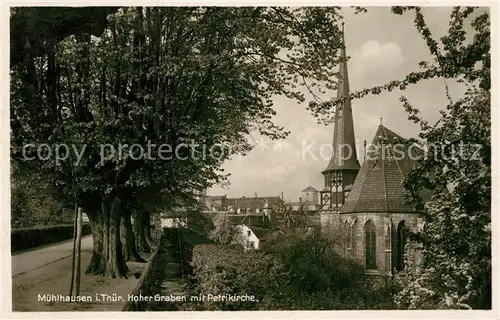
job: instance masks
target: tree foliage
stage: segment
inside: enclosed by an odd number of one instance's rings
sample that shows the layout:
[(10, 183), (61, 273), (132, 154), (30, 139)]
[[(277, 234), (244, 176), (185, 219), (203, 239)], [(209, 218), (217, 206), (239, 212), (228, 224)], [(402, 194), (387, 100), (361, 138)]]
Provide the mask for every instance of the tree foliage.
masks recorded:
[(228, 245), (239, 241), (239, 232), (235, 225), (230, 221), (228, 217), (223, 214), (218, 214), (213, 217), (213, 223), (214, 227), (209, 233), (209, 238), (219, 243)]
[(27, 176), (18, 174), (17, 170), (13, 167), (13, 174), (11, 178), (11, 228), (16, 229), (21, 228), (62, 224), (72, 224), (74, 215), (73, 210), (65, 207), (63, 203), (58, 202), (55, 188), (47, 188), (44, 184), (39, 181), (32, 175)]
[[(197, 192), (215, 183), (223, 182), (227, 177), (220, 167), (224, 160), (237, 153), (244, 153), (251, 149), (248, 139), (249, 132), (257, 132), (275, 139), (286, 137), (287, 131), (271, 122), (274, 114), (272, 96), (281, 95), (300, 102), (306, 99), (299, 87), (335, 86), (334, 72), (339, 44), (339, 8), (291, 8), (139, 7), (121, 9), (110, 15), (101, 36), (95, 38), (87, 28), (76, 28), (74, 34), (64, 39), (26, 32), (27, 36), (43, 37), (43, 54), (28, 45), (22, 61), (11, 67), (11, 100), (12, 158), (22, 170), (36, 172), (49, 185), (56, 187), (62, 201), (75, 201), (85, 209), (93, 227), (94, 249), (92, 261), (88, 271), (122, 277), (127, 274), (120, 248), (120, 219), (130, 219), (129, 211), (139, 211), (147, 216), (152, 204), (165, 204), (171, 211), (195, 196)], [(23, 159), (22, 150), (29, 143), (65, 144), (69, 146), (69, 158), (61, 163), (52, 156), (45, 160), (31, 148), (27, 155), (34, 158), (28, 162)], [(209, 147), (220, 145), (231, 151), (203, 156), (203, 148), (184, 149), (165, 160), (158, 160), (160, 151), (153, 148), (166, 144), (173, 150), (192, 141)], [(20, 21), (17, 17), (27, 11), (17, 9), (12, 12), (11, 22)], [(110, 156), (102, 146), (113, 146), (118, 155)], [(145, 156), (140, 151), (152, 146), (153, 151)], [(84, 153), (79, 162), (73, 148)]]
[[(362, 98), (368, 95), (378, 95), (384, 92), (396, 90), (404, 91), (408, 87), (429, 79), (437, 78), (448, 79), (465, 83), (475, 83), (479, 89), (489, 91), (491, 86), (490, 30), (490, 22), (489, 13), (482, 8), (474, 7), (454, 7), (450, 15), (448, 34), (442, 37), (439, 43), (433, 38), (430, 30), (425, 21), (425, 17), (420, 7), (392, 7), (392, 13), (400, 15), (406, 12), (414, 12), (414, 20), (415, 27), (427, 45), (432, 61), (419, 61), (419, 71), (410, 72), (402, 79), (393, 80), (386, 84), (353, 92), (349, 96), (336, 98), (322, 102), (314, 101), (310, 103), (308, 108), (319, 122), (330, 123), (333, 119), (334, 107), (344, 100)], [(472, 30), (472, 39), (467, 39), (466, 23)], [(425, 120), (422, 124), (428, 124)]]
[[(465, 308), (486, 309), (491, 308), (491, 121), (490, 21), (489, 13), (482, 8), (472, 7), (454, 7), (451, 11), (448, 33), (439, 40), (434, 39), (420, 7), (393, 7), (392, 12), (399, 15), (413, 12), (415, 28), (428, 47), (432, 60), (418, 63), (421, 70), (409, 73), (404, 79), (392, 81), (384, 85), (365, 89), (354, 93), (346, 99), (361, 98), (369, 94), (379, 94), (397, 89), (402, 90), (419, 82), (434, 78), (444, 78), (462, 83), (468, 88), (463, 96), (453, 101), (446, 91), (449, 103), (440, 110), (441, 117), (435, 125), (419, 117), (419, 110), (403, 95), (400, 99), (409, 119), (421, 126), (420, 141), (424, 146), (433, 146), (435, 152), (422, 159), (406, 179), (405, 185), (411, 194), (411, 200), (419, 209), (423, 204), (420, 194), (423, 189), (432, 190), (432, 201), (425, 205), (427, 221), (423, 232), (414, 236), (422, 244), (423, 264), (419, 266), (411, 266), (408, 259), (406, 288), (395, 298), (400, 308)], [(335, 99), (324, 103), (311, 103), (310, 108), (320, 121), (330, 121), (331, 109), (342, 99)]]

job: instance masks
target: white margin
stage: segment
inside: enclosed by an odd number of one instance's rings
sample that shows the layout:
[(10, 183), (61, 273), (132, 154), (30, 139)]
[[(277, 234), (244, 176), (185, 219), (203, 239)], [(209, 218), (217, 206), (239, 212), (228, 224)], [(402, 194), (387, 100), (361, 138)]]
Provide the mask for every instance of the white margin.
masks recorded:
[(489, 6), (491, 11), (491, 24), (492, 45), (491, 49), (492, 81), (492, 88), (499, 87), (498, 83), (499, 7), (497, 1), (400, 1), (396, 2), (382, 1), (338, 1), (318, 0), (305, 2), (276, 0), (272, 1), (253, 0), (236, 2), (227, 0), (209, 1), (178, 0), (162, 1), (108, 1), (88, 0), (83, 3), (79, 1), (64, 1), (42, 0), (37, 1), (20, 0), (16, 1), (2, 1), (0, 21), (2, 52), (0, 59), (2, 64), (0, 118), (0, 181), (1, 247), (2, 263), (0, 267), (2, 292), (1, 297), (2, 319), (111, 319), (155, 319), (161, 317), (177, 319), (299, 319), (446, 319), (500, 319), (498, 285), (500, 281), (498, 273), (500, 267), (499, 260), (499, 248), (498, 218), (500, 194), (499, 183), (500, 176), (498, 147), (500, 143), (498, 126), (500, 120), (498, 90), (492, 90), (492, 271), (492, 297), (493, 309), (489, 311), (426, 310), (422, 311), (367, 310), (361, 311), (249, 311), (227, 312), (113, 312), (12, 312), (12, 293), (10, 241), (10, 160), (9, 65), (9, 6), (119, 6), (123, 5), (160, 6), (208, 5), (219, 6), (272, 6), (276, 5), (299, 6), (303, 5), (314, 6), (329, 6), (333, 5), (354, 6), (380, 6), (403, 5), (438, 6), (470, 5), (477, 6)]

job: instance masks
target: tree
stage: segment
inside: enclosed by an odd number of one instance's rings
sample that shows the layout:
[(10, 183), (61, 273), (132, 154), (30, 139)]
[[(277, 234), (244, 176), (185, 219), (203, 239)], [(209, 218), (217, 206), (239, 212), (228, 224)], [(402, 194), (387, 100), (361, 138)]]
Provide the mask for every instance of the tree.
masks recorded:
[(210, 232), (208, 236), (212, 240), (222, 244), (229, 244), (238, 243), (240, 239), (239, 240), (240, 232), (236, 227), (225, 214), (218, 214), (213, 218), (213, 222), (214, 228)]
[(57, 197), (55, 188), (51, 187), (46, 187), (43, 182), (38, 180), (37, 176), (29, 172), (20, 172), (14, 165), (11, 169), (12, 174), (11, 181), (11, 228), (16, 228), (37, 227), (35, 226), (64, 224), (71, 223), (73, 216), (72, 211), (65, 208), (64, 204), (56, 201)]
[[(423, 146), (434, 148), (429, 156), (423, 157), (404, 183), (411, 194), (411, 200), (417, 209), (423, 208), (424, 204), (420, 196), (422, 189), (432, 190), (432, 201), (426, 204), (426, 223), (423, 232), (413, 235), (411, 243), (422, 243), (423, 265), (407, 267), (409, 282), (404, 290), (395, 298), (400, 308), (462, 308), (491, 309), (491, 156), (490, 31), (489, 13), (475, 7), (454, 7), (451, 13), (448, 34), (441, 38), (439, 43), (432, 36), (420, 7), (393, 7), (392, 11), (397, 14), (414, 11), (415, 26), (429, 48), (433, 61), (423, 61), (418, 64), (424, 70), (408, 74), (405, 79), (353, 93), (348, 99), (360, 98), (368, 94), (378, 94), (396, 89), (403, 90), (409, 86), (427, 79), (436, 78), (452, 79), (465, 84), (468, 88), (463, 97), (454, 101), (449, 96), (449, 103), (441, 112), (441, 118), (434, 126), (418, 116), (419, 112), (403, 95), (400, 99), (411, 120), (421, 125), (420, 141)], [(330, 108), (338, 103), (338, 99), (322, 104), (311, 103), (310, 107), (314, 114), (324, 121), (328, 120)], [(466, 24), (470, 25), (471, 38), (467, 40)], [(414, 250), (414, 246), (410, 246), (409, 250)]]
[[(180, 204), (175, 199), (193, 198), (198, 191), (225, 180), (227, 176), (219, 169), (224, 160), (236, 153), (246, 153), (251, 147), (247, 140), (249, 132), (257, 132), (275, 139), (284, 137), (287, 133), (283, 128), (275, 126), (271, 120), (274, 114), (272, 96), (282, 95), (300, 102), (306, 99), (299, 87), (306, 87), (317, 97), (311, 89), (313, 85), (335, 88), (334, 68), (338, 61), (339, 29), (336, 22), (340, 19), (338, 8), (172, 8), (138, 8), (121, 8), (109, 16), (106, 28), (100, 37), (93, 37), (87, 30), (78, 29), (75, 34), (60, 42), (54, 39), (44, 42), (44, 56), (28, 46), (23, 62), (11, 67), (11, 100), (12, 158), (26, 170), (37, 170), (47, 183), (57, 187), (62, 200), (74, 199), (87, 212), (92, 228), (94, 248), (88, 272), (116, 277), (126, 277), (128, 272), (123, 255), (120, 238), (120, 221), (128, 216), (130, 198), (136, 197), (135, 203), (167, 203), (171, 210)], [(201, 157), (204, 149), (184, 150), (165, 160), (158, 160), (158, 150), (147, 156), (137, 157), (150, 146), (166, 144), (173, 150), (191, 141), (210, 146), (224, 146), (215, 156)], [(66, 153), (69, 157), (62, 162), (50, 157), (46, 160), (32, 149), (27, 154), (34, 159), (26, 162), (22, 157), (23, 146), (37, 141), (70, 146)], [(150, 211), (140, 211), (135, 221), (145, 221)], [(111, 155), (102, 146), (111, 146), (123, 153)], [(84, 150), (80, 159), (74, 150)]]

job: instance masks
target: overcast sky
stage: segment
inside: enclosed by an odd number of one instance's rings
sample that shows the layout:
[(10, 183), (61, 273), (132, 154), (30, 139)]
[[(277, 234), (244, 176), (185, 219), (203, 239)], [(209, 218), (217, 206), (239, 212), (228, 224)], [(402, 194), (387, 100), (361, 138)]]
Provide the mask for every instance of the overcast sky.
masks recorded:
[[(328, 165), (328, 149), (323, 149), (325, 158), (319, 154), (319, 147), (332, 144), (333, 126), (320, 125), (306, 109), (307, 103), (298, 104), (285, 98), (277, 97), (275, 101), (276, 116), (274, 122), (291, 131), (289, 137), (278, 145), (273, 141), (264, 144), (257, 143), (253, 151), (245, 157), (235, 157), (224, 164), (225, 171), (231, 173), (229, 188), (214, 187), (208, 190), (209, 195), (226, 195), (230, 197), (252, 196), (256, 193), (260, 196), (275, 196), (283, 192), (285, 201), (298, 201), (301, 191), (310, 185), (319, 190), (325, 187), (321, 172)], [(427, 48), (414, 26), (412, 12), (401, 16), (392, 14), (389, 7), (368, 8), (368, 13), (355, 15), (351, 8), (344, 9), (347, 55), (351, 57), (348, 63), (348, 67), (351, 92), (386, 83), (392, 80), (403, 79), (408, 72), (418, 70), (418, 61), (430, 59)], [(396, 91), (352, 101), (352, 105), (356, 140), (362, 151), (363, 141), (371, 142), (381, 117), (385, 126), (404, 137), (416, 137), (419, 131), (418, 125), (409, 122), (399, 100), (402, 92)], [(447, 102), (444, 79), (423, 82), (408, 89), (404, 92), (414, 106), (420, 109), (422, 118), (434, 123), (439, 117), (438, 111), (446, 106)], [(448, 28), (450, 7), (427, 7), (424, 12), (427, 23), (435, 39), (444, 35)], [(452, 97), (461, 96), (464, 90), (463, 85), (448, 82)], [(302, 151), (314, 141), (314, 145), (310, 148), (315, 156), (308, 154), (304, 157)], [(255, 140), (259, 142), (260, 137), (255, 134)], [(358, 158), (362, 161), (362, 154), (358, 154)], [(335, 91), (330, 94), (335, 97)]]

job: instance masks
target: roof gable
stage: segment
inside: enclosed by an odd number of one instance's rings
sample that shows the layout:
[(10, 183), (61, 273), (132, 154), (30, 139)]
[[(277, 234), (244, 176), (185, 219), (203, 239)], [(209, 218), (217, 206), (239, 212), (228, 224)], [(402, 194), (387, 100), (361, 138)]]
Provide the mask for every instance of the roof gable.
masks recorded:
[(267, 235), (271, 232), (271, 229), (267, 228), (260, 227), (254, 226), (247, 226), (255, 235), (259, 240), (261, 240), (265, 239)]
[(318, 192), (318, 190), (311, 186), (310, 186), (305, 189), (301, 191), (303, 192)]
[(367, 152), (364, 162), (353, 185), (346, 202), (340, 211), (341, 213), (362, 212), (414, 212), (413, 206), (405, 204), (406, 200), (407, 192), (403, 184), (405, 178), (413, 167), (415, 162), (416, 156), (421, 150), (414, 148), (407, 148), (397, 142), (404, 140), (401, 136), (388, 129), (381, 124), (378, 128), (370, 148)]

